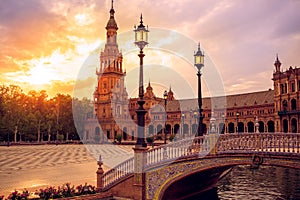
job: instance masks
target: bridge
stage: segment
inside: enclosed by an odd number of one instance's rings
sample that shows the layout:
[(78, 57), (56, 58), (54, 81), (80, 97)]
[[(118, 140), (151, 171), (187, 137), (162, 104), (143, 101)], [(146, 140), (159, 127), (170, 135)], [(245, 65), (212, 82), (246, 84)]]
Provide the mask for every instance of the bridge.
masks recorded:
[(104, 173), (102, 166), (102, 160), (98, 161), (99, 167), (97, 173), (97, 187), (100, 192), (133, 199), (182, 199), (187, 197), (186, 194), (195, 194), (209, 189), (215, 186), (218, 180), (228, 172), (233, 167), (239, 165), (248, 165), (253, 168), (257, 168), (261, 165), (277, 166), (300, 169), (300, 133), (238, 133), (236, 134), (210, 134), (203, 136), (179, 140), (166, 145), (159, 146), (151, 149), (147, 148), (134, 148), (135, 153), (133, 157), (116, 166), (112, 169)]

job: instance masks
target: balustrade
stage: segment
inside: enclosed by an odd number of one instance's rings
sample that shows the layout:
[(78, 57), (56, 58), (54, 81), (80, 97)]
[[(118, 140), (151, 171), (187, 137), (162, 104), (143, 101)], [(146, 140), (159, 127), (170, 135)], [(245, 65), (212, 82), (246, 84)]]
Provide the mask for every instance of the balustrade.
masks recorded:
[[(283, 153), (294, 154), (300, 154), (300, 134), (296, 133), (238, 133), (234, 134), (220, 134), (216, 146), (216, 154), (237, 153), (250, 153), (259, 151), (272, 154), (279, 154)], [(162, 163), (167, 162), (191, 155), (202, 154), (209, 154), (213, 145), (215, 144), (209, 144), (212, 142), (209, 135), (203, 136), (192, 138), (188, 138), (154, 148), (146, 152), (146, 158), (147, 162), (143, 166), (147, 167)], [(107, 172), (103, 176), (103, 184), (105, 188), (118, 180), (134, 171), (134, 159), (130, 158)]]
[(299, 145), (300, 141), (300, 134), (296, 133), (258, 133), (260, 134), (254, 133), (245, 133), (241, 134), (221, 134), (218, 143), (218, 153), (235, 152), (244, 151), (242, 152), (249, 151), (257, 151), (290, 153), (299, 153), (300, 151)]
[(116, 181), (127, 175), (131, 173), (133, 173), (134, 169), (134, 159), (132, 158), (129, 159), (123, 162), (111, 169), (105, 173), (104, 172), (103, 179), (103, 184), (104, 188), (112, 184)]

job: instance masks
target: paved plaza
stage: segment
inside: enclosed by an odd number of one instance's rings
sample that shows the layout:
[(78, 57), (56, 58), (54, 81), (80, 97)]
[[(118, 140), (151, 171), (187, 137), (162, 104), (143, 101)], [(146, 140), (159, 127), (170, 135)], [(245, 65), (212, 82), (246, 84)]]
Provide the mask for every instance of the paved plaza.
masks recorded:
[(100, 154), (104, 163), (104, 170), (106, 170), (133, 156), (132, 146), (114, 145), (104, 144), (106, 145), (47, 145), (13, 146), (8, 147), (4, 146), (0, 146), (0, 195), (2, 194), (6, 195), (15, 189), (21, 190), (25, 188), (29, 189), (31, 191), (51, 185), (56, 187), (70, 181), (74, 185), (84, 184), (86, 182), (89, 184), (96, 185), (96, 180), (97, 160)]

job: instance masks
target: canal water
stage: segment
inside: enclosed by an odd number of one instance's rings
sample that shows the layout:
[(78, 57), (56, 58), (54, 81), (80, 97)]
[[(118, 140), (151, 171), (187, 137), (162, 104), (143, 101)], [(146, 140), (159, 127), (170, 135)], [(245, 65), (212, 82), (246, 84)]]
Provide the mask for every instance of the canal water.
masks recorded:
[(234, 199), (241, 200), (300, 200), (300, 170), (291, 169), (278, 167), (260, 166), (260, 168), (255, 170), (250, 170), (248, 166), (237, 166), (218, 183), (217, 187), (203, 194), (188, 198), (191, 199), (224, 200), (230, 200)]

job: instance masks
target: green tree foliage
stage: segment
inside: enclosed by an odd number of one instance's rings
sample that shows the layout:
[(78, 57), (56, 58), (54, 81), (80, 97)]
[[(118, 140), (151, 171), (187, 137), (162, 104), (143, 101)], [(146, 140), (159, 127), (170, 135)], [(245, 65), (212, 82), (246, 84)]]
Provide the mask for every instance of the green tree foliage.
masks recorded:
[[(25, 141), (34, 141), (38, 142), (43, 141), (51, 141), (60, 139), (69, 140), (79, 139), (78, 133), (82, 134), (85, 117), (86, 117), (87, 113), (91, 113), (93, 109), (92, 102), (85, 97), (81, 100), (73, 98), (70, 95), (58, 94), (52, 98), (49, 98), (47, 93), (45, 90), (37, 91), (33, 90), (25, 94), (19, 86), (13, 85), (5, 86), (7, 85), (0, 85), (0, 141), (7, 141), (8, 139), (12, 142)], [(74, 117), (78, 123), (78, 126), (74, 124), (72, 108), (72, 102), (75, 112)]]

